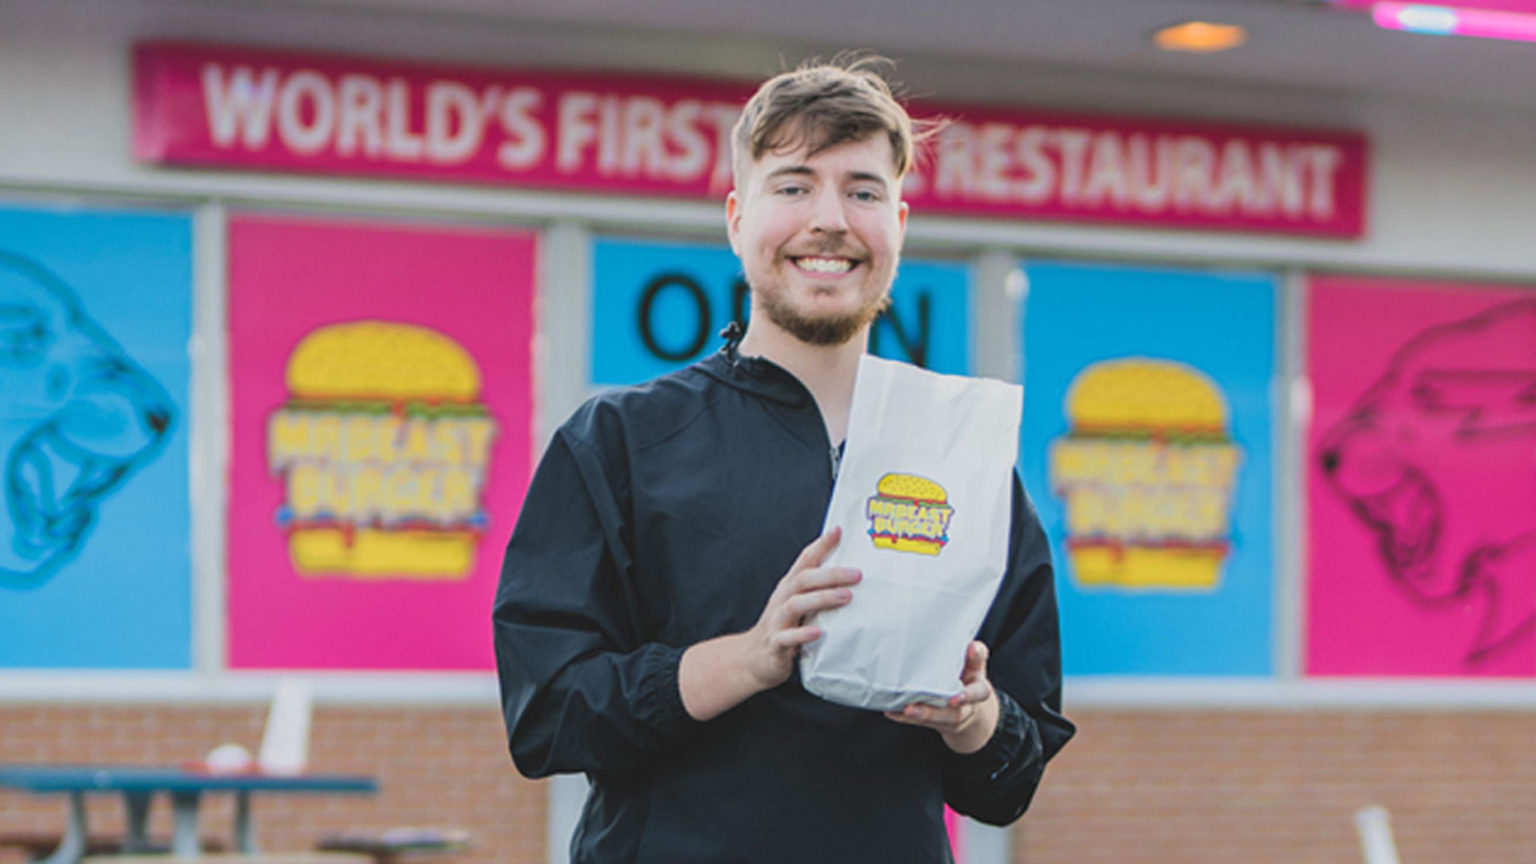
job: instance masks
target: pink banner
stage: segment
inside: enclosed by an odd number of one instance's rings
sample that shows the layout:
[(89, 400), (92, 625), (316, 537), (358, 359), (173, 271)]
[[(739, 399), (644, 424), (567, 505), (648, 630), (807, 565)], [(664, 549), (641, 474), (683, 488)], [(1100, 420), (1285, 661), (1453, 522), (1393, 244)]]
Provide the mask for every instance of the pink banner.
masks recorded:
[(1309, 556), (1306, 669), (1312, 675), (1441, 676), (1530, 676), (1536, 673), (1536, 294), (1476, 286), (1354, 278), (1313, 277), (1310, 290), (1308, 363), (1315, 403), (1307, 460)]
[(1366, 146), (1363, 136), (1354, 133), (1234, 127), (1143, 118), (1111, 118), (927, 105), (919, 113), (953, 119), (938, 137), (930, 163), (912, 177), (905, 195), (916, 212), (1164, 226), (1216, 230), (1359, 237), (1365, 229)]
[[(451, 68), (179, 43), (146, 43), (135, 47), (134, 156), (150, 163), (393, 177), (612, 193), (719, 199), (731, 188), (730, 133), (752, 84), (648, 77)], [(952, 120), (910, 179), (905, 195), (919, 212), (1348, 237), (1364, 233), (1367, 146), (1359, 133), (1213, 125), (1142, 118), (1106, 118), (928, 104), (914, 107), (916, 114)]]
[(231, 668), (314, 669), (483, 670), (493, 666), (488, 619), (500, 561), (531, 472), (532, 373), (531, 354), (536, 239), (529, 233), (472, 228), (412, 227), (239, 215), (230, 222), (228, 255), (232, 429), (228, 547), (228, 643)]
[(729, 133), (751, 88), (730, 84), (656, 78), (433, 67), (346, 57), (304, 55), (214, 46), (152, 43), (135, 47), (135, 158), (154, 163), (400, 177), (619, 193), (722, 197), (731, 187)]

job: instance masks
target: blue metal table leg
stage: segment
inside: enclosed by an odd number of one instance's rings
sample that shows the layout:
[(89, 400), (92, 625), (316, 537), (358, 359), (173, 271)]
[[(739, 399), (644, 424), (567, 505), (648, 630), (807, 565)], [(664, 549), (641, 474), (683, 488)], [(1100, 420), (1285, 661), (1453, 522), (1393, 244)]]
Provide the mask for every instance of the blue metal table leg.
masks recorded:
[(59, 845), (51, 855), (41, 861), (40, 864), (78, 864), (85, 855), (87, 843), (87, 833), (86, 814), (83, 791), (71, 791), (69, 795), (69, 810), (65, 832)]
[(236, 850), (248, 854), (253, 854), (259, 851), (255, 843), (250, 812), (250, 792), (246, 790), (237, 790), (235, 797), (234, 826), (234, 842)]
[(201, 793), (195, 790), (178, 790), (171, 793), (174, 815), (174, 825), (172, 843), (172, 852), (175, 857), (185, 859), (196, 859), (200, 853), (199, 835), (197, 822)]
[(134, 791), (123, 792), (126, 820), (126, 830), (122, 852), (129, 854), (147, 851), (148, 844), (147, 829), (148, 817), (151, 805), (151, 793)]

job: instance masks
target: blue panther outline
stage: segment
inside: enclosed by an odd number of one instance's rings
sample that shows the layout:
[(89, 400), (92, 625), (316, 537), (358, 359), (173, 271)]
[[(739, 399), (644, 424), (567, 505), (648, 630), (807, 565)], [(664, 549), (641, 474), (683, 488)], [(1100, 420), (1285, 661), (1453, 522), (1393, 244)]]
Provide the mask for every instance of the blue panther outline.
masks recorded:
[(174, 404), (163, 387), (132, 359), (85, 310), (74, 291), (49, 271), (25, 257), (0, 251), (0, 452), (4, 452), (4, 518), (0, 520), (0, 587), (25, 589), (40, 586), (79, 553), (87, 541), (101, 501), (162, 451), (175, 418)]

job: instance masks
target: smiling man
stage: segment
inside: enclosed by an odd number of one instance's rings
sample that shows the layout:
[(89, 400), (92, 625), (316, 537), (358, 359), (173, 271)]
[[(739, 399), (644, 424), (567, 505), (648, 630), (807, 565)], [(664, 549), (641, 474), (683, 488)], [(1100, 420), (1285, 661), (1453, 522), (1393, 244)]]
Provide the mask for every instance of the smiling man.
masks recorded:
[(793, 673), (800, 648), (822, 635), (806, 617), (858, 600), (859, 571), (821, 566), (839, 534), (818, 536), (842, 453), (858, 363), (896, 272), (908, 215), (900, 186), (913, 158), (913, 122), (869, 64), (808, 66), (770, 79), (749, 102), (733, 135), (736, 187), (727, 200), (727, 228), (751, 290), (751, 319), (744, 337), (733, 328), (720, 352), (678, 373), (595, 397), (559, 428), (536, 474), (508, 548), (494, 612), (496, 648), (510, 749), (518, 769), (530, 777), (582, 771), (593, 784), (571, 849), (574, 862), (942, 862), (950, 860), (942, 805), (1002, 825), (1025, 811), (1048, 762), (1074, 732), (1060, 713), (1060, 664), (1053, 576), (1046, 537), (1016, 478), (1008, 572), (963, 666), (964, 693), (944, 708), (914, 705), (885, 715), (833, 705), (806, 693)]

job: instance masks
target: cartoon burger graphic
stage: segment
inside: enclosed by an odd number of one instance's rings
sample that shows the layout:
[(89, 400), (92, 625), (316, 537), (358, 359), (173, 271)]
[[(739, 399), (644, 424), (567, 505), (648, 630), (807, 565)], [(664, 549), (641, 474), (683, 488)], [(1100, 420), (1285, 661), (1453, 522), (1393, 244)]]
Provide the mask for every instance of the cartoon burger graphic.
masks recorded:
[(277, 525), (287, 533), (292, 566), (303, 575), (361, 578), (465, 579), (473, 569), (475, 547), (486, 522), (482, 499), (496, 425), (480, 401), (481, 382), (477, 364), (462, 346), (439, 332), (411, 324), (366, 320), (331, 325), (311, 331), (295, 348), (285, 370), (290, 400), (268, 420), (268, 467), (284, 481), (284, 502), (276, 514)]
[(1051, 490), (1063, 503), (1066, 516), (1066, 549), (1071, 575), (1080, 586), (1183, 591), (1215, 590), (1231, 543), (1231, 512), (1241, 451), (1230, 439), (1227, 402), (1219, 387), (1201, 371), (1179, 362), (1131, 356), (1088, 365), (1071, 384), (1064, 404), (1071, 431), (1051, 444), (1050, 457)]
[(866, 513), (870, 526), (868, 533), (876, 548), (936, 556), (948, 541), (948, 527), (954, 511), (947, 503), (947, 493), (944, 487), (932, 480), (912, 474), (887, 473), (878, 481), (876, 494), (868, 499)]

